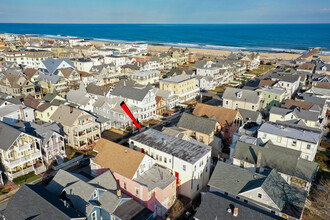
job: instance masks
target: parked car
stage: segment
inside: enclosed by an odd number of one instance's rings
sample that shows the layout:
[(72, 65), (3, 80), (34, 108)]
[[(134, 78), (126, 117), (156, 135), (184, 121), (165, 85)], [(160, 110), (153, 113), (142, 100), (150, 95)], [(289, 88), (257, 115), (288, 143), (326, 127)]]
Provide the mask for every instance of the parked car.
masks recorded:
[(79, 163), (79, 167), (85, 167), (89, 165), (90, 163), (90, 159), (82, 159), (84, 160), (80, 160)]

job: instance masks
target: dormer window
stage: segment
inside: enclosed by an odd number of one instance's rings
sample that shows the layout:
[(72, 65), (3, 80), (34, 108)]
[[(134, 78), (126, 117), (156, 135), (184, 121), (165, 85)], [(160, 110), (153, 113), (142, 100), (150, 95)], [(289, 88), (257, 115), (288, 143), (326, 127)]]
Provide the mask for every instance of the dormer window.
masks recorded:
[(96, 198), (97, 196), (97, 190), (95, 190), (93, 194), (93, 198)]
[(237, 92), (236, 94), (237, 98), (241, 98), (242, 96), (242, 92)]

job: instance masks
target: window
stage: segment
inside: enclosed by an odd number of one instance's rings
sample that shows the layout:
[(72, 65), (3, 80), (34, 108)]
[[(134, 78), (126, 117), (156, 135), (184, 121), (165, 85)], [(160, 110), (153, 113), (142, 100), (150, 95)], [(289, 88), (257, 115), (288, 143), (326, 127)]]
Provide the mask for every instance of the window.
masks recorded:
[(255, 106), (253, 104), (252, 106), (252, 110), (254, 110)]
[(228, 105), (228, 101), (226, 101), (226, 105)]
[(281, 142), (281, 137), (277, 137), (277, 142)]
[(186, 171), (186, 165), (183, 165), (183, 170)]
[(308, 151), (309, 150), (311, 149), (311, 145), (309, 143), (307, 146)]
[(159, 160), (162, 161), (162, 156), (161, 157), (160, 155)]
[(199, 184), (197, 184), (197, 190), (199, 190)]
[(240, 198), (241, 197), (235, 196), (237, 197), (235, 198), (239, 200)]
[(136, 190), (135, 195), (138, 196), (139, 194), (139, 189), (137, 187)]
[(297, 142), (295, 141), (293, 141), (292, 144), (292, 146), (296, 146)]
[(260, 198), (262, 198), (262, 194), (260, 193), (258, 193), (258, 198), (262, 199)]
[(93, 198), (96, 198), (97, 196), (97, 191), (95, 190), (93, 194)]
[(248, 203), (248, 201), (246, 200), (243, 201), (246, 203)]
[(240, 161), (240, 167), (243, 168), (244, 168), (244, 161)]
[(95, 210), (92, 214), (92, 220), (97, 220), (96, 212)]
[(165, 157), (164, 159), (164, 163), (167, 163), (167, 158)]
[(309, 156), (307, 155), (306, 154), (305, 159), (308, 160)]
[(200, 142), (203, 142), (203, 137), (201, 135), (199, 139), (200, 139)]
[(158, 160), (158, 155), (156, 153), (156, 160)]
[(228, 195), (227, 191), (226, 193), (225, 191), (225, 195)]
[(124, 188), (126, 191), (127, 187), (125, 181), (124, 184)]

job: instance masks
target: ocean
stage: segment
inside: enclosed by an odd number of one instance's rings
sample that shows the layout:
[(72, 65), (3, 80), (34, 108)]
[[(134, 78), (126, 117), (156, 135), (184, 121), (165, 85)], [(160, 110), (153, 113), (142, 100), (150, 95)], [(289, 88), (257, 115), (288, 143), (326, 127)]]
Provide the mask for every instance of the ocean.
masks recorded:
[(7, 23), (0, 23), (0, 32), (4, 33), (27, 34), (37, 34), (55, 38), (68, 36), (86, 38), (90, 38), (112, 42), (128, 43), (137, 42), (144, 42), (150, 44), (158, 44), (168, 46), (174, 46), (237, 51), (283, 52), (282, 51), (298, 53), (303, 53), (307, 51), (309, 47), (320, 47), (324, 48), (324, 54), (330, 55), (330, 24), (29, 24)]

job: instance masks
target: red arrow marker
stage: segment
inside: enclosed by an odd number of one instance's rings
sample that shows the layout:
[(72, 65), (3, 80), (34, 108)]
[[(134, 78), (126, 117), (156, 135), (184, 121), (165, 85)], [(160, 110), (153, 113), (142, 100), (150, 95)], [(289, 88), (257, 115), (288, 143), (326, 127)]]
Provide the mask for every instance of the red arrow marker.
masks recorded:
[(131, 119), (136, 127), (140, 130), (141, 130), (141, 126), (138, 120), (135, 119), (131, 112), (128, 108), (124, 101), (119, 105), (122, 107), (122, 108)]

